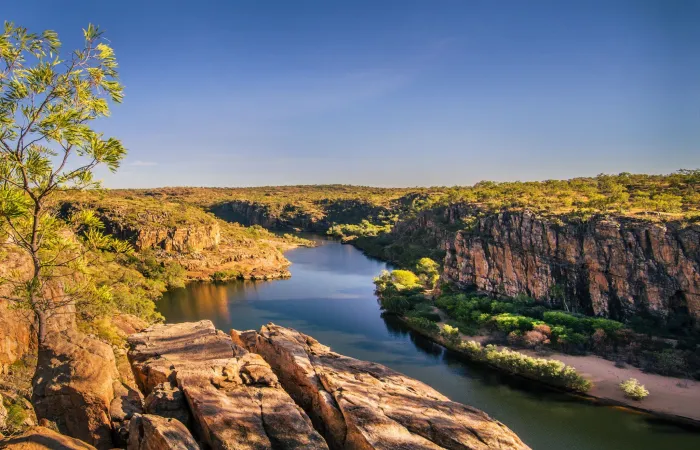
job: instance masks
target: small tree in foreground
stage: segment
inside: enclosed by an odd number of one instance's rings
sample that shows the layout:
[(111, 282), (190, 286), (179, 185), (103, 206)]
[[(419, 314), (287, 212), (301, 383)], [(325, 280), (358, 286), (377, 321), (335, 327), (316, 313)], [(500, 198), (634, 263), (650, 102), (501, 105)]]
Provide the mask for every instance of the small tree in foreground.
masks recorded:
[[(49, 30), (37, 35), (6, 21), (0, 40), (0, 221), (0, 243), (20, 249), (31, 259), (31, 275), (17, 273), (8, 275), (0, 281), (12, 289), (3, 298), (32, 311), (36, 319), (39, 345), (43, 345), (47, 331), (47, 321), (56, 310), (79, 299), (98, 298), (108, 294), (81, 280), (80, 271), (85, 268), (84, 248), (112, 246), (117, 244), (100, 233), (101, 223), (89, 211), (74, 215), (68, 225), (56, 218), (55, 195), (61, 191), (93, 188), (99, 185), (93, 178), (93, 169), (100, 164), (115, 172), (126, 152), (121, 142), (113, 137), (106, 138), (91, 127), (94, 120), (109, 115), (108, 100), (119, 103), (123, 99), (122, 87), (118, 81), (117, 64), (112, 48), (104, 42), (97, 27), (90, 25), (84, 31), (84, 46), (65, 59), (59, 56), (60, 42), (56, 33)], [(58, 281), (65, 287), (61, 296), (49, 295), (47, 290)], [(72, 233), (66, 232), (67, 225), (82, 234), (84, 242), (79, 242)]]

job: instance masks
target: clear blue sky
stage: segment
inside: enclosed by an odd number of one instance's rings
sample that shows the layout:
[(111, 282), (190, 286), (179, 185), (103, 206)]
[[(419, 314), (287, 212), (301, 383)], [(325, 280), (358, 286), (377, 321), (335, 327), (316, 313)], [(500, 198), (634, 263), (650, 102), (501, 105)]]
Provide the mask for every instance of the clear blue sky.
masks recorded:
[(77, 46), (83, 28), (89, 21), (102, 26), (117, 53), (127, 97), (101, 128), (124, 141), (130, 152), (118, 174), (103, 177), (109, 187), (203, 186), (340, 183), (398, 186), (471, 184), (482, 179), (504, 180), (560, 178), (622, 172), (666, 173), (681, 168), (700, 168), (700, 1), (662, 0), (547, 1), (535, 0), (314, 1), (296, 0), (163, 1), (25, 0), (3, 2), (1, 17), (36, 30), (56, 29), (68, 49)]

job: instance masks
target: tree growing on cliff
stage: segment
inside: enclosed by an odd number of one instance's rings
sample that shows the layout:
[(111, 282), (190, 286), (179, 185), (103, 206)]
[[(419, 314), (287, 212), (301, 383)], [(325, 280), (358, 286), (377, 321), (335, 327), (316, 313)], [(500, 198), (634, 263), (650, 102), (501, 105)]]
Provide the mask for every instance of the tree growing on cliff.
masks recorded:
[[(82, 257), (85, 245), (98, 247), (110, 244), (109, 239), (100, 233), (100, 222), (90, 213), (76, 214), (69, 222), (82, 236), (82, 243), (66, 230), (66, 222), (57, 219), (55, 197), (58, 192), (96, 187), (99, 183), (93, 179), (93, 170), (100, 164), (115, 172), (126, 152), (120, 140), (96, 132), (91, 125), (95, 120), (109, 115), (109, 101), (120, 103), (123, 97), (122, 87), (118, 80), (117, 63), (112, 48), (103, 40), (101, 31), (91, 24), (83, 31), (84, 45), (64, 59), (59, 56), (61, 44), (56, 33), (48, 30), (40, 34), (29, 33), (27, 29), (6, 22), (0, 36), (0, 222), (0, 243), (21, 249), (31, 260), (30, 275), (12, 274), (0, 281), (12, 287), (4, 298), (33, 311), (36, 320), (38, 341), (42, 346), (47, 332), (47, 321), (56, 310), (82, 297), (106, 295), (100, 290), (80, 282), (79, 270), (87, 263)], [(48, 293), (57, 282), (65, 286), (60, 296)]]

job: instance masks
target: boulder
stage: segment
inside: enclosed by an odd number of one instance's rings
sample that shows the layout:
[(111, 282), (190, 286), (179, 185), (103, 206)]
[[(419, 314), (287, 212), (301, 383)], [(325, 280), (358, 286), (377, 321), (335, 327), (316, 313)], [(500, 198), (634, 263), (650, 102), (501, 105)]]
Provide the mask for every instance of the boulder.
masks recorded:
[(153, 326), (129, 338), (130, 346), (129, 357), (137, 381), (144, 391), (151, 394), (159, 384), (169, 382), (176, 384), (183, 392), (193, 416), (197, 433), (211, 449), (328, 449), (327, 445), (304, 412), (280, 386), (277, 378), (267, 363), (260, 357), (235, 344), (228, 335), (216, 330), (210, 320), (201, 322)]
[(177, 386), (167, 382), (155, 386), (145, 400), (144, 405), (144, 409), (146, 413), (160, 416), (168, 418), (173, 418), (178, 420), (188, 427), (191, 425), (191, 415), (183, 393)]
[(116, 382), (114, 388), (115, 396), (110, 405), (109, 414), (111, 419), (114, 439), (114, 444), (118, 446), (124, 446), (128, 443), (130, 425), (130, 421), (134, 415), (143, 413), (143, 395), (138, 391), (120, 382)]
[(176, 419), (147, 414), (145, 415), (135, 414), (130, 422), (129, 438), (127, 450), (199, 450), (199, 446), (185, 425)]
[(249, 351), (260, 354), (270, 364), (282, 384), (295, 400), (308, 413), (317, 429), (323, 433), (332, 449), (470, 449), (474, 450), (501, 449), (523, 450), (528, 448), (512, 431), (480, 410), (452, 401), (423, 383), (405, 376), (381, 365), (344, 356), (333, 352), (310, 337), (292, 329), (269, 324), (253, 337), (240, 336)]
[(109, 412), (111, 403), (115, 396), (114, 383), (118, 378), (113, 351), (109, 345), (74, 331), (68, 330), (63, 332), (52, 332), (47, 335), (46, 344), (39, 352), (37, 370), (34, 377), (32, 401), (38, 418), (54, 422), (62, 433), (82, 440), (98, 448), (112, 448), (111, 427)]
[(17, 437), (12, 438), (0, 443), (0, 447), (7, 450), (58, 450), (95, 450), (95, 447), (79, 440), (58, 433), (48, 428), (40, 426), (35, 426), (22, 435)]

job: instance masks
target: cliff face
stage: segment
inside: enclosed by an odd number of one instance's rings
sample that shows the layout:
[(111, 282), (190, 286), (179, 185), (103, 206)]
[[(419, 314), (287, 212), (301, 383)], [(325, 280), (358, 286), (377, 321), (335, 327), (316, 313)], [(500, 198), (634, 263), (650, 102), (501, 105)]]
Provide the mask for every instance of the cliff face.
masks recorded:
[(181, 253), (214, 248), (220, 243), (221, 237), (220, 229), (217, 223), (201, 225), (166, 227), (131, 227), (104, 219), (107, 232), (120, 239), (130, 241), (137, 250), (160, 248), (164, 250)]
[(129, 337), (129, 358), (140, 388), (150, 395), (165, 388), (179, 393), (186, 401), (177, 402), (178, 407), (187, 409), (195, 429), (207, 448), (253, 450), (343, 449), (354, 450), (426, 449), (477, 450), (497, 449), (528, 450), (527, 446), (507, 427), (475, 408), (453, 402), (428, 386), (383, 366), (334, 353), (310, 337), (291, 329), (268, 324), (258, 333), (251, 330), (244, 332), (232, 330), (230, 337), (215, 329), (210, 320), (194, 323), (157, 325)]
[[(443, 280), (453, 282), (464, 288), (473, 288), (491, 293), (511, 296), (524, 293), (536, 299), (561, 303), (561, 298), (567, 298), (568, 307), (580, 311), (621, 320), (643, 311), (649, 311), (666, 317), (687, 314), (700, 320), (700, 226), (682, 227), (678, 224), (657, 224), (627, 219), (596, 218), (586, 223), (569, 223), (539, 218), (526, 211), (514, 211), (480, 217), (466, 230), (458, 231), (444, 242), (447, 252), (444, 262)], [(452, 211), (452, 220), (459, 216), (459, 211)]]

